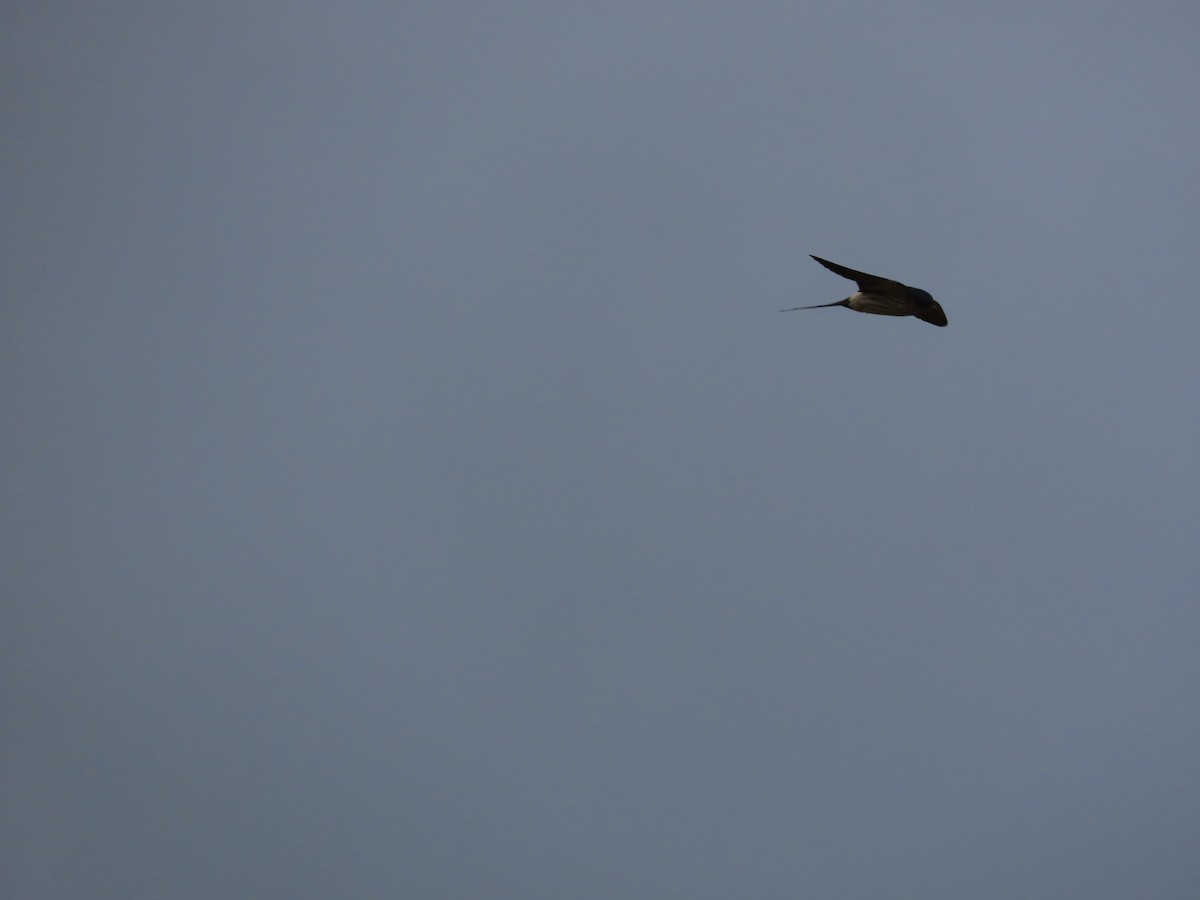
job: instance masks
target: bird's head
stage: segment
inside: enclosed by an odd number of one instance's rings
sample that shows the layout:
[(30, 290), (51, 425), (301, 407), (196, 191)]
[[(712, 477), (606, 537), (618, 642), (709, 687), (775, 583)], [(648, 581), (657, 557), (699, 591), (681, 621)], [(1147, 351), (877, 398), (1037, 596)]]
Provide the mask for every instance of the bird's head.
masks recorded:
[(914, 315), (925, 321), (938, 326), (946, 326), (948, 322), (945, 312), (937, 301), (927, 292), (921, 289), (909, 287), (907, 289), (908, 297), (916, 309)]

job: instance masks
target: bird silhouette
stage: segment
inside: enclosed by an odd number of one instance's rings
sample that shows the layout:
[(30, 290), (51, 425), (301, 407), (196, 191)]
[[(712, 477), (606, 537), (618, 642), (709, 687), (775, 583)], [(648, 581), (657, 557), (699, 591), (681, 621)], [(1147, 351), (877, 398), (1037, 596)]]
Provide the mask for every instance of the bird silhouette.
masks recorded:
[(926, 291), (905, 285), (899, 282), (854, 270), (812, 255), (813, 259), (828, 269), (857, 283), (859, 291), (847, 298), (833, 303), (797, 307), (780, 311), (790, 311), (839, 306), (845, 306), (855, 311), (874, 314), (896, 316), (914, 316), (937, 326), (947, 326), (947, 317), (940, 304)]

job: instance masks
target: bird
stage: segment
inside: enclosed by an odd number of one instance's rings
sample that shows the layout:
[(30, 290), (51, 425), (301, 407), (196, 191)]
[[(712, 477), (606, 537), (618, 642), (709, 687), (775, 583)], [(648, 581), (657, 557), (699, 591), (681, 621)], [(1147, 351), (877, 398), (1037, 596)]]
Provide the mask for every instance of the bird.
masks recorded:
[(812, 259), (833, 272), (857, 283), (859, 291), (847, 298), (837, 302), (792, 308), (780, 311), (790, 311), (839, 306), (844, 306), (859, 312), (895, 316), (914, 316), (937, 326), (946, 326), (949, 322), (941, 306), (929, 293), (921, 289), (908, 286), (896, 281), (858, 271), (821, 258), (814, 255)]

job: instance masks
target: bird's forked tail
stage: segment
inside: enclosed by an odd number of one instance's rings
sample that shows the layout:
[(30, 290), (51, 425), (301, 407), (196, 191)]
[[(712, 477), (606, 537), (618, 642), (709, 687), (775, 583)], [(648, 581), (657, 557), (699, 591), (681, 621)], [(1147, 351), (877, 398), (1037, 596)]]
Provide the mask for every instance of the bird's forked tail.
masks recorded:
[(839, 306), (849, 306), (849, 298), (847, 298), (837, 302), (797, 307), (781, 310), (779, 311), (792, 311)]

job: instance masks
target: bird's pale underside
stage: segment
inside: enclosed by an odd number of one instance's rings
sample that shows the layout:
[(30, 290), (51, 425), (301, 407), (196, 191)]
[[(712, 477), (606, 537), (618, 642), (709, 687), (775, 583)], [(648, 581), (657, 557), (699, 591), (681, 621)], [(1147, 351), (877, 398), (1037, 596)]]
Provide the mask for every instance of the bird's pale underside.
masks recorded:
[(828, 269), (856, 283), (859, 291), (849, 297), (838, 302), (791, 308), (783, 311), (791, 311), (838, 306), (843, 306), (859, 312), (895, 316), (914, 316), (937, 326), (947, 326), (947, 318), (940, 304), (922, 289), (910, 287), (899, 282), (865, 273), (813, 256), (812, 258)]

